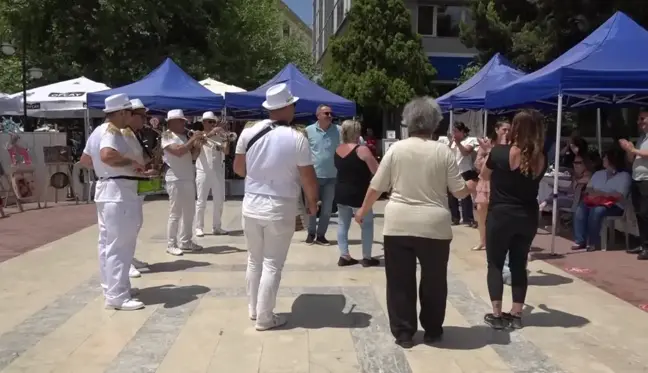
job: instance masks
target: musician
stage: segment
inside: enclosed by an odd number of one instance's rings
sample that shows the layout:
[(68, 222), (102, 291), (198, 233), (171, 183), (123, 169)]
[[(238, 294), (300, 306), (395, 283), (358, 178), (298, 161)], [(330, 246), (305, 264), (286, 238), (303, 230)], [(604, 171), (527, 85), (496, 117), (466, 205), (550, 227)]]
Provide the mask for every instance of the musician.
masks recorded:
[[(192, 239), (192, 231), (195, 205), (195, 180), (194, 169), (192, 160), (196, 158), (199, 153), (204, 142), (204, 133), (200, 131), (195, 131), (190, 138), (185, 129), (187, 121), (182, 110), (176, 109), (168, 112), (166, 118), (168, 129), (162, 135), (161, 146), (164, 152), (163, 159), (168, 168), (165, 175), (166, 187), (169, 198), (169, 214), (167, 230), (167, 251), (170, 255), (179, 256), (183, 255), (183, 251), (201, 251), (202, 247), (194, 243)], [(181, 232), (177, 231), (180, 224)]]
[[(121, 130), (124, 137), (133, 152), (134, 160), (143, 165), (145, 165), (153, 159), (152, 155), (148, 149), (144, 147), (141, 138), (141, 132), (147, 120), (147, 109), (140, 99), (132, 99), (131, 104), (132, 116), (128, 126)], [(141, 277), (140, 269), (148, 267), (148, 263), (140, 261), (133, 257), (129, 272), (129, 277), (133, 278), (137, 278)], [(139, 226), (138, 233), (143, 223), (143, 213), (142, 209), (145, 196), (139, 196), (142, 203), (140, 207)]]
[[(202, 119), (203, 129), (206, 137), (213, 140), (202, 145), (196, 164), (196, 180), (197, 196), (195, 222), (196, 226), (195, 233), (197, 237), (204, 237), (204, 214), (210, 189), (212, 194), (213, 208), (213, 212), (212, 231), (214, 235), (226, 235), (228, 232), (222, 229), (221, 220), (225, 198), (225, 177), (224, 156), (229, 152), (229, 141), (222, 141), (227, 138), (227, 133), (223, 127), (219, 125), (219, 119), (213, 112), (209, 111), (203, 114)], [(217, 146), (217, 142), (223, 144)]]
[(269, 111), (269, 120), (263, 120), (250, 127), (244, 129), (237, 144), (233, 170), (245, 180), (245, 194), (242, 205), (243, 227), (248, 249), (248, 264), (246, 276), (249, 313), (249, 317), (256, 322), (256, 329), (262, 331), (278, 327), (286, 323), (286, 319), (273, 313), (280, 282), (282, 270), (295, 229), (295, 217), (298, 211), (298, 197), (301, 180), (308, 202), (309, 213), (313, 215), (317, 212), (318, 186), (308, 141), (304, 134), (288, 124), (293, 120), (297, 98), (292, 95), (285, 83), (268, 88), (263, 107)]
[(131, 121), (131, 104), (126, 94), (116, 94), (105, 99), (106, 122), (95, 129), (88, 139), (81, 161), (84, 165), (92, 165), (99, 179), (96, 185), (95, 200), (97, 208), (99, 232), (99, 254), (100, 280), (104, 292), (106, 308), (120, 310), (135, 310), (143, 308), (144, 304), (138, 300), (132, 298), (128, 269), (133, 258), (140, 223), (141, 209), (141, 202), (137, 194), (137, 180), (130, 180), (144, 172), (144, 166), (135, 160), (130, 147), (121, 132)]

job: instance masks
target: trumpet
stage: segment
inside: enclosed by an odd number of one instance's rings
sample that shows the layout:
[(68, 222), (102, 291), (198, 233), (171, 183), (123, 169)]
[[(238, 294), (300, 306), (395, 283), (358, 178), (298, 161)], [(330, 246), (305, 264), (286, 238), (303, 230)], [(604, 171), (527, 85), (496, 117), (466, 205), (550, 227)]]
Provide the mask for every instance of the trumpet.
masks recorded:
[[(238, 135), (234, 132), (223, 131), (217, 133), (214, 139), (209, 137), (204, 133), (202, 133), (202, 137), (199, 141), (201, 145), (206, 145), (215, 150), (222, 150), (222, 148), (230, 142), (236, 142)], [(194, 136), (195, 131), (191, 130), (187, 132), (189, 136)]]

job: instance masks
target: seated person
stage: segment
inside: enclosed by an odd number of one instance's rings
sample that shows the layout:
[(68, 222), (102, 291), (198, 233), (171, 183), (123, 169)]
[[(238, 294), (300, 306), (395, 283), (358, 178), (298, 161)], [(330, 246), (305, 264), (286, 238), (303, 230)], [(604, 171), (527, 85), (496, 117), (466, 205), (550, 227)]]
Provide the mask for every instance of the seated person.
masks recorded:
[(628, 196), (631, 180), (630, 174), (624, 170), (625, 160), (624, 154), (616, 148), (606, 151), (603, 160), (604, 169), (596, 172), (592, 176), (585, 190), (585, 194), (574, 215), (573, 223), (575, 244), (572, 248), (573, 250), (586, 249), (591, 252), (600, 249), (600, 232), (604, 218), (608, 216), (622, 216), (624, 212), (623, 200)]
[(570, 137), (569, 143), (562, 149), (560, 153), (561, 159), (561, 166), (569, 168), (573, 168), (573, 162), (577, 156), (586, 157), (588, 156), (589, 150), (588, 144), (586, 140), (576, 134), (575, 134)]
[[(573, 200), (578, 189), (583, 190), (589, 182), (592, 175), (589, 161), (580, 156), (576, 156), (572, 162), (573, 170), (571, 175), (572, 181), (568, 191), (560, 190), (558, 192), (557, 205), (558, 209), (565, 208), (570, 208), (573, 204)], [(540, 211), (543, 211), (547, 207), (552, 208), (553, 196), (551, 195), (540, 203)]]

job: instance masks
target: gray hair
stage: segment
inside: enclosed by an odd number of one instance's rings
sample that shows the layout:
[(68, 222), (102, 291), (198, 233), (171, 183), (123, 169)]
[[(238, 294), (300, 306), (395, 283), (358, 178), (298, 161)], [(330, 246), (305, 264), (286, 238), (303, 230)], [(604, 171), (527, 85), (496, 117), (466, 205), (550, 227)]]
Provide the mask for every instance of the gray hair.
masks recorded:
[(360, 122), (353, 120), (345, 120), (341, 125), (341, 139), (343, 143), (355, 143), (361, 135), (362, 128)]
[(417, 97), (410, 101), (403, 110), (402, 117), (402, 125), (407, 127), (409, 136), (418, 134), (425, 135), (432, 135), (443, 118), (442, 111), (438, 103), (432, 97)]

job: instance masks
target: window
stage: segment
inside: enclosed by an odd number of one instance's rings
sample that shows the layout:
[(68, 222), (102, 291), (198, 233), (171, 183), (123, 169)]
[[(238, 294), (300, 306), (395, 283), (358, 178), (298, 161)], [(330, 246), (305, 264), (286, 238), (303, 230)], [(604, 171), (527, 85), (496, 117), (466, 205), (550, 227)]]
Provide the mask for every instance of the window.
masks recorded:
[(344, 0), (337, 0), (336, 7), (336, 24), (335, 29), (337, 33), (337, 31), (343, 22), (345, 15), (344, 4)]
[(291, 26), (287, 23), (289, 22), (284, 22), (283, 25), (283, 37), (287, 38), (290, 37), (291, 32), (290, 27)]
[(418, 6), (418, 33), (422, 35), (433, 36), (435, 35), (434, 28), (435, 10), (435, 6)]
[(460, 23), (471, 23), (473, 21), (468, 8), (460, 6), (427, 5), (429, 6), (418, 6), (418, 33), (425, 36), (444, 37), (460, 37)]

